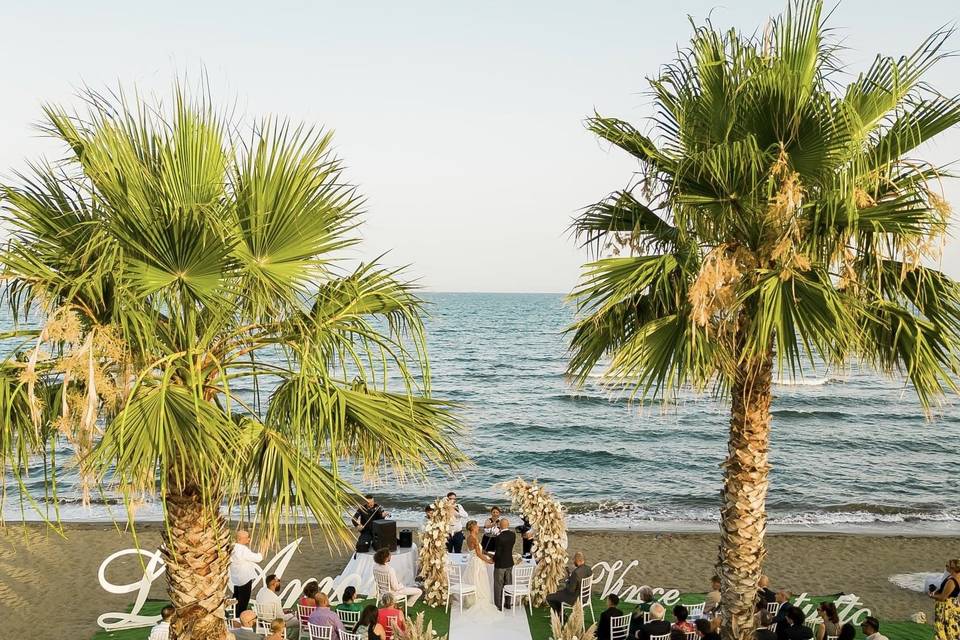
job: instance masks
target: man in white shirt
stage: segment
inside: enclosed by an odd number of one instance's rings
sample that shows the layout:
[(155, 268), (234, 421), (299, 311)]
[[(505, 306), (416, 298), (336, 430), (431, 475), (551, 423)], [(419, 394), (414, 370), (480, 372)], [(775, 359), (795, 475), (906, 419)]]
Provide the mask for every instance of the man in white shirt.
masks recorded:
[(288, 626), (300, 625), (294, 613), (284, 610), (279, 593), (281, 588), (281, 582), (278, 576), (274, 574), (267, 575), (265, 586), (258, 591), (256, 598), (257, 609), (259, 618), (272, 620), (276, 618), (283, 618)]
[[(421, 589), (414, 587), (407, 587), (400, 582), (395, 571), (389, 564), (391, 554), (388, 549), (381, 549), (376, 552), (374, 556), (374, 567), (373, 571), (375, 580), (378, 585), (382, 583), (389, 585), (390, 593), (395, 596), (402, 595), (407, 596), (407, 606), (411, 607), (416, 603), (423, 593)], [(384, 595), (381, 590), (380, 596)]]
[(457, 495), (452, 491), (447, 494), (448, 508), (452, 514), (452, 520), (448, 530), (449, 535), (446, 547), (448, 552), (457, 553), (461, 553), (464, 540), (463, 528), (465, 522), (469, 516), (465, 510), (457, 501)]
[(148, 640), (168, 640), (169, 636), (169, 620), (172, 616), (174, 612), (174, 608), (168, 604), (160, 611), (161, 619), (157, 624), (152, 627)]
[(253, 552), (248, 546), (250, 542), (250, 534), (243, 529), (236, 532), (236, 540), (231, 553), (229, 575), (230, 583), (233, 588), (234, 597), (237, 601), (235, 614), (237, 617), (248, 608), (253, 582), (257, 578), (259, 570), (258, 563), (263, 559), (261, 554)]
[(878, 618), (869, 615), (861, 624), (861, 629), (867, 640), (889, 640), (886, 636), (879, 633), (880, 624)]

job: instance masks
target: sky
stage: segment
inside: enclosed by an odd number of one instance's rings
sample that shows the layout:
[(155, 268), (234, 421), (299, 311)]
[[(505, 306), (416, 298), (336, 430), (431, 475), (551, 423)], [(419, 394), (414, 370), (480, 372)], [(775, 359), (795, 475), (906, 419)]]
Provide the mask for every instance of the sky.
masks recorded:
[[(571, 218), (583, 207), (626, 185), (637, 165), (624, 153), (598, 142), (582, 124), (595, 111), (639, 124), (651, 113), (646, 81), (690, 39), (690, 18), (753, 32), (785, 4), (755, 0), (647, 2), (500, 2), (226, 2), (48, 1), (27, 2), (0, 2), (0, 60), (5, 61), (0, 99), (0, 176), (7, 179), (30, 159), (56, 155), (56, 149), (35, 130), (44, 102), (76, 107), (80, 88), (135, 87), (142, 92), (166, 95), (176, 77), (208, 75), (214, 96), (248, 119), (276, 115), (333, 129), (335, 149), (347, 166), (347, 177), (367, 197), (359, 258), (379, 256), (390, 266), (408, 265), (407, 276), (434, 291), (567, 292), (575, 285), (581, 265), (590, 257), (568, 234)], [(841, 56), (852, 73), (866, 68), (877, 53), (898, 55), (912, 51), (931, 31), (960, 19), (960, 4), (938, 0), (847, 0), (837, 5), (830, 23), (847, 49)], [(960, 94), (960, 62), (953, 58), (931, 72), (930, 82), (945, 95)], [(960, 159), (960, 131), (954, 129), (924, 151), (924, 157), (940, 163)], [(960, 241), (948, 241), (942, 268), (960, 278)], [(960, 184), (947, 186), (948, 199), (960, 204)], [(950, 41), (950, 49), (960, 50), (960, 33)]]

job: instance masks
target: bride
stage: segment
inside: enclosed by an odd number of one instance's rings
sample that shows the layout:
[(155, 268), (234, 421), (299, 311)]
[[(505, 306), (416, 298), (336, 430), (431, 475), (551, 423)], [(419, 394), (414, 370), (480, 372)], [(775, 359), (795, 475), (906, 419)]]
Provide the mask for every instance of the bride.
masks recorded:
[(491, 576), (487, 566), (493, 564), (493, 560), (483, 552), (479, 539), (479, 529), (477, 521), (471, 520), (466, 525), (466, 537), (465, 542), (467, 562), (463, 575), (464, 583), (475, 585), (476, 591), (476, 597), (475, 604), (468, 610), (471, 614), (480, 613), (487, 615), (500, 613), (493, 602)]

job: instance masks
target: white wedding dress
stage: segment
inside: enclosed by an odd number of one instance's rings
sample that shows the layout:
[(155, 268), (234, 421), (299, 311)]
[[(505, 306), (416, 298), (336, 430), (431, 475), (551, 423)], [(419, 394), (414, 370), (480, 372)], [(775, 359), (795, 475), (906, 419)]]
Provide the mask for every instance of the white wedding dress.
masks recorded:
[[(487, 567), (492, 567), (476, 555), (476, 551), (468, 548), (466, 552), (467, 562), (462, 575), (464, 583), (473, 585), (476, 590), (475, 602), (468, 609), (464, 609), (464, 616), (482, 616), (486, 618), (492, 615), (498, 616), (502, 615), (493, 602), (492, 583), (492, 570)], [(468, 599), (465, 604), (471, 600)]]

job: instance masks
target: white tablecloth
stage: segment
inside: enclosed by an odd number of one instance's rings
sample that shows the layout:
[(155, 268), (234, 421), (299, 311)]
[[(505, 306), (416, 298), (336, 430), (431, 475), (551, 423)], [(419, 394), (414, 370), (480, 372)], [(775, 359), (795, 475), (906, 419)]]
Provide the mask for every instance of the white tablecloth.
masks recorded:
[[(356, 553), (352, 555), (350, 560), (337, 579), (337, 582), (352, 575), (357, 577), (350, 583), (357, 585), (358, 592), (365, 595), (376, 595), (376, 586), (373, 574), (375, 564), (373, 560), (373, 552), (368, 553)], [(399, 548), (391, 554), (389, 565), (394, 569), (400, 582), (406, 586), (414, 586), (418, 561), (418, 549), (415, 543), (410, 549)]]

